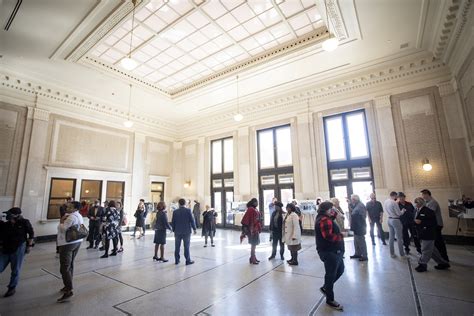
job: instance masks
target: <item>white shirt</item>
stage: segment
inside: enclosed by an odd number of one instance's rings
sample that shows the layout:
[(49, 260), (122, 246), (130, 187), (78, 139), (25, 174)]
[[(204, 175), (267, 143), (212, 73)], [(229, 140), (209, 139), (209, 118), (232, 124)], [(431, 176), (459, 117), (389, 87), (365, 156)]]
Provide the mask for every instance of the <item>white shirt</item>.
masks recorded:
[(79, 211), (76, 210), (75, 212), (69, 214), (64, 222), (65, 223), (59, 223), (58, 227), (57, 242), (57, 246), (61, 246), (69, 244), (79, 243), (83, 241), (83, 239), (79, 239), (71, 242), (66, 242), (66, 232), (68, 228), (74, 225), (82, 225), (84, 222), (82, 216), (83, 215), (80, 215)]
[(388, 198), (388, 199), (384, 201), (383, 207), (385, 212), (388, 214), (389, 218), (399, 218), (402, 214), (402, 213), (397, 202), (390, 198)]

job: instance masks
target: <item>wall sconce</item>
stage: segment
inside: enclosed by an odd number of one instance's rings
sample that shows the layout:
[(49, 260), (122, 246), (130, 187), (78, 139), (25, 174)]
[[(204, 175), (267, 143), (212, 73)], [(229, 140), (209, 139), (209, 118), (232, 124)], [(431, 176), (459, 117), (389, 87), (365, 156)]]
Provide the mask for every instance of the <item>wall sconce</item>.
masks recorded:
[(424, 171), (428, 171), (427, 172), (432, 170), (432, 166), (427, 158), (425, 158), (422, 162), (422, 167)]
[(184, 186), (184, 188), (189, 188), (191, 186), (191, 182), (192, 181), (189, 180), (185, 181)]

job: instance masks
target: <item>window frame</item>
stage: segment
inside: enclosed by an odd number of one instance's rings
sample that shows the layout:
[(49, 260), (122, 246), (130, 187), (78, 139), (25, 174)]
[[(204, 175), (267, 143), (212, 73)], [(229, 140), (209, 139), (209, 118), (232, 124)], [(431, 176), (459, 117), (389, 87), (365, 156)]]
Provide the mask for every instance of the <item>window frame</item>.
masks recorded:
[(99, 195), (98, 199), (102, 205), (102, 194), (103, 184), (103, 180), (91, 179), (81, 179), (80, 195), (80, 199), (81, 203), (85, 198), (83, 198), (82, 193), (83, 185), (84, 181), (95, 181), (100, 183), (99, 188)]
[(50, 211), (51, 199), (58, 200), (63, 199), (61, 200), (67, 201), (67, 196), (66, 198), (62, 197), (52, 197), (53, 185), (54, 180), (63, 180), (72, 181), (73, 185), (73, 188), (70, 197), (74, 198), (75, 200), (76, 189), (77, 179), (73, 178), (53, 177), (51, 177), (50, 182), (49, 194), (47, 210), (47, 218), (48, 220), (55, 219), (60, 219), (60, 214), (58, 217), (54, 217), (50, 216)]
[[(121, 183), (122, 185), (122, 199), (118, 202), (121, 202), (123, 206), (124, 205), (125, 195), (125, 181), (111, 180), (107, 180), (106, 182), (105, 195), (105, 199), (106, 201), (110, 201), (109, 197), (107, 196), (108, 186), (110, 182), (117, 183)], [(113, 200), (116, 201), (117, 203), (117, 200)]]

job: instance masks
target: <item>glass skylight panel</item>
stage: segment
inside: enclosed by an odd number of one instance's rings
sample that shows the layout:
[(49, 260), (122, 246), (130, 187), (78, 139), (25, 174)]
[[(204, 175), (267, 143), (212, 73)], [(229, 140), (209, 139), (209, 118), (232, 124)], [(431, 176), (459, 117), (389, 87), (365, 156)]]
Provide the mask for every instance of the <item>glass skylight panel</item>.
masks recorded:
[(235, 60), (239, 62), (244, 60), (250, 57), (250, 55), (249, 54), (245, 52), (246, 53), (244, 53), (240, 55), (235, 57)]
[(198, 73), (199, 73), (207, 69), (208, 68), (203, 65), (199, 63), (197, 63), (193, 65), (189, 68), (191, 69)]
[(172, 76), (177, 80), (178, 80), (178, 82), (185, 80), (187, 77), (181, 73), (177, 73)]
[(227, 9), (218, 1), (213, 0), (215, 1), (207, 1), (202, 7), (202, 8), (211, 18), (216, 19), (223, 15), (227, 12)]
[(249, 6), (245, 3), (244, 4), (234, 9), (231, 13), (240, 23), (243, 23), (255, 17), (255, 15), (254, 13)]
[(279, 6), (282, 11), (286, 17), (290, 17), (295, 14), (302, 11), (304, 9), (299, 1), (293, 0), (295, 1), (285, 1), (279, 4)]
[(146, 18), (152, 14), (152, 10), (151, 12), (147, 7), (145, 7), (135, 13), (135, 17), (138, 21), (142, 21), (146, 19)]
[(314, 30), (313, 29), (312, 25), (308, 25), (304, 27), (295, 31), (298, 36), (301, 36), (305, 34), (309, 33)]
[(202, 61), (207, 67), (212, 68), (220, 63), (213, 57), (210, 57), (206, 58), (206, 59)]
[(300, 0), (302, 4), (305, 9), (311, 7), (311, 6), (315, 6), (315, 1), (313, 0)]
[(306, 11), (306, 13), (311, 21), (312, 22), (316, 22), (320, 20), (321, 20), (321, 15), (319, 11), (316, 7), (315, 7)]
[(230, 59), (226, 61), (222, 62), (222, 64), (226, 66), (230, 66), (234, 64), (235, 62), (235, 60), (231, 58), (232, 59)]
[(193, 6), (189, 2), (188, 0), (170, 0), (171, 6), (178, 14), (183, 15), (192, 10), (193, 10)]
[(281, 21), (281, 17), (279, 13), (273, 8), (262, 13), (258, 16), (260, 19), (267, 27), (275, 24)]
[[(150, 44), (146, 44), (140, 48), (140, 52), (141, 51), (151, 56), (155, 56), (160, 52), (157, 48)], [(116, 46), (117, 48), (117, 45)]]
[(250, 34), (246, 29), (239, 25), (239, 26), (236, 27), (229, 31), (228, 30), (228, 34), (236, 41), (239, 41), (249, 36)]
[(158, 69), (164, 65), (164, 62), (160, 61), (159, 59), (155, 57), (146, 62), (147, 64), (148, 65), (154, 69)]
[(240, 5), (246, 1), (244, 0), (220, 0), (223, 5), (230, 11), (236, 7)]
[(274, 39), (270, 32), (266, 31), (264, 31), (260, 33), (254, 36), (254, 37), (260, 45), (262, 45), (266, 44), (270, 42)]
[(212, 70), (211, 69), (207, 69), (199, 74), (202, 76), (206, 76), (211, 74), (212, 72)]
[(170, 9), (169, 7), (165, 5), (159, 10), (155, 13), (158, 17), (169, 24), (175, 21), (179, 18), (179, 16), (175, 11)]
[(209, 24), (209, 20), (200, 12), (199, 11), (195, 11), (187, 17), (187, 19), (192, 25), (198, 29), (199, 29), (208, 24)]
[(227, 61), (232, 58), (232, 57), (225, 53), (225, 52), (221, 52), (216, 54), (215, 53), (214, 58), (217, 60), (222, 63)]
[(249, 51), (258, 47), (259, 47), (259, 43), (252, 37), (253, 38), (249, 38), (241, 42), (240, 41), (240, 45), (244, 47), (247, 51)]
[(171, 46), (171, 44), (165, 39), (158, 36), (158, 37), (153, 38), (150, 42), (153, 46), (157, 48), (161, 51), (165, 50)]
[(116, 29), (113, 33), (113, 35), (119, 38), (123, 38), (128, 32), (128, 31), (120, 27), (121, 28)]
[(294, 17), (288, 20), (288, 21), (294, 30), (297, 30), (306, 26), (310, 24), (311, 23), (306, 14), (301, 14), (299, 15)]
[(153, 69), (152, 69), (149, 67), (145, 65), (142, 65), (138, 67), (137, 66), (136, 70), (141, 73), (142, 73), (144, 77), (145, 76), (149, 74), (153, 73)]
[(166, 64), (173, 60), (173, 58), (167, 54), (166, 53), (162, 53), (160, 54), (155, 58), (157, 59), (163, 63)]
[(104, 54), (99, 58), (102, 60), (107, 62), (111, 64), (114, 64), (117, 60), (113, 58), (108, 56), (109, 55)]
[(106, 45), (101, 44), (97, 46), (95, 50), (96, 51), (100, 54), (104, 53), (108, 48)]
[(226, 53), (232, 57), (235, 57), (240, 55), (246, 52), (241, 48), (239, 46), (233, 45), (225, 50)]
[(150, 74), (147, 77), (147, 79), (153, 82), (157, 82), (157, 81), (162, 79), (163, 78), (165, 77), (161, 74), (157, 72), (154, 72)]
[(184, 55), (178, 59), (183, 65), (187, 66), (194, 63), (196, 61), (188, 55), (186, 55), (188, 54)]
[(136, 28), (135, 29), (133, 35), (135, 40), (135, 36), (136, 36), (144, 40), (147, 40), (155, 34), (153, 33), (143, 26), (142, 27), (141, 25)]
[(177, 60), (172, 61), (169, 65), (171, 66), (169, 67), (171, 67), (177, 71), (183, 70), (182, 69), (186, 66), (184, 65), (180, 62)]
[(191, 24), (185, 20), (182, 20), (176, 24), (173, 28), (182, 32), (186, 34), (186, 36), (196, 31), (196, 28)]
[(141, 51), (137, 51), (133, 54), (133, 58), (140, 62), (145, 62), (151, 58), (152, 57), (147, 54), (146, 54)]
[(206, 36), (205, 37), (201, 31), (197, 31), (188, 37), (188, 39), (192, 41), (195, 44), (199, 46), (202, 45), (208, 41), (208, 39)]
[(201, 49), (207, 53), (207, 55), (210, 55), (220, 50), (221, 49), (218, 45), (213, 42), (209, 42), (201, 46)]
[(294, 38), (293, 34), (289, 33), (291, 34), (288, 34), (277, 39), (280, 44), (282, 44), (294, 39)]
[(254, 18), (243, 24), (243, 25), (249, 33), (254, 34), (265, 28), (265, 25), (257, 18), (259, 17), (256, 17)]
[(239, 23), (229, 12), (228, 14), (226, 14), (220, 18), (215, 21), (226, 31), (230, 30), (231, 29), (240, 24)]
[(208, 24), (208, 25), (202, 28), (201, 31), (208, 39), (212, 39), (222, 34), (222, 33), (217, 27), (212, 24)]
[(259, 14), (269, 9), (269, 8), (273, 7), (271, 0), (248, 0), (247, 2), (248, 4), (252, 9), (255, 13), (255, 14)]
[(177, 71), (173, 68), (172, 68), (169, 64), (159, 69), (160, 71), (161, 72), (168, 76), (176, 72)]
[(177, 81), (170, 77), (167, 77), (167, 78), (161, 81), (160, 82), (161, 85), (167, 86), (171, 86), (175, 84), (176, 82)]
[(279, 43), (275, 40), (273, 41), (272, 41), (262, 46), (265, 50), (267, 50), (278, 45)]
[(146, 19), (143, 23), (151, 29), (156, 32), (158, 32), (162, 30), (167, 24), (162, 20), (155, 15), (152, 15)]
[(177, 43), (176, 46), (183, 50), (183, 51), (188, 52), (196, 48), (197, 46), (195, 43), (189, 40), (187, 39), (189, 38), (184, 38), (184, 39)]
[(283, 23), (279, 23), (279, 24), (273, 27), (269, 30), (275, 38), (277, 38), (281, 37), (290, 33), (290, 32), (287, 26)]
[(222, 49), (228, 47), (228, 46), (233, 44), (233, 43), (227, 36), (223, 35), (221, 35), (213, 40), (212, 42), (216, 44), (218, 47)]
[(180, 57), (184, 54), (182, 50), (174, 46), (168, 48), (165, 52), (169, 55), (175, 58), (179, 58)]
[(110, 36), (106, 38), (105, 43), (111, 46), (113, 46), (119, 39), (119, 38), (113, 35), (110, 35)]
[(199, 47), (194, 50), (190, 52), (191, 56), (197, 60), (201, 60), (208, 56), (208, 54), (200, 48)]
[(173, 43), (173, 44), (176, 43), (184, 38), (187, 34), (184, 32), (180, 30), (174, 28), (170, 28), (161, 33), (160, 34), (159, 36)]
[(248, 52), (253, 56), (254, 56), (262, 52), (263, 50), (263, 48), (259, 47), (256, 48)]

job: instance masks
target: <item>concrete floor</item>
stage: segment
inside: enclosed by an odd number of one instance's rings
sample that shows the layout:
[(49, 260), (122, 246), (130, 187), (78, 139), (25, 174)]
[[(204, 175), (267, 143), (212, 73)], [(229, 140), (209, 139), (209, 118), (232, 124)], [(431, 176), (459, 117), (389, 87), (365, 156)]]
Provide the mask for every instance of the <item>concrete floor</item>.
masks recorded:
[[(10, 298), (0, 298), (0, 315), (164, 315), (336, 315), (340, 313), (327, 307), (318, 289), (323, 284), (324, 269), (315, 250), (314, 237), (305, 236), (299, 258), (300, 266), (292, 267), (280, 260), (267, 261), (271, 248), (268, 242), (268, 234), (262, 234), (263, 243), (259, 246), (257, 256), (262, 262), (257, 267), (248, 263), (248, 244), (240, 245), (238, 231), (218, 230), (216, 238), (216, 248), (203, 248), (203, 239), (198, 235), (192, 237), (191, 256), (197, 262), (189, 267), (182, 264), (175, 266), (173, 258), (174, 242), (170, 234), (166, 252), (169, 263), (157, 263), (152, 261), (153, 250), (152, 233), (141, 240), (132, 240), (126, 234), (124, 254), (99, 260), (100, 252), (86, 249), (85, 243), (79, 253), (75, 263), (74, 296), (69, 303), (56, 303), (62, 283), (59, 272), (59, 263), (55, 255), (55, 243), (39, 243), (26, 259), (16, 295)], [(420, 274), (415, 271), (417, 257), (414, 253), (408, 259), (392, 259), (389, 255), (388, 246), (369, 246), (369, 261), (362, 263), (348, 258), (353, 252), (352, 239), (346, 238), (346, 271), (335, 287), (336, 298), (344, 307), (344, 313), (350, 315), (474, 315), (474, 248), (448, 245), (452, 268), (446, 271), (438, 271), (433, 268), (434, 263), (430, 261), (429, 272)], [(0, 275), (0, 284), (2, 288), (8, 283), (9, 269)]]

